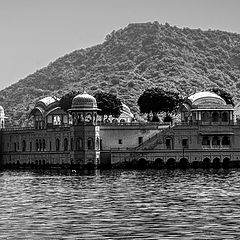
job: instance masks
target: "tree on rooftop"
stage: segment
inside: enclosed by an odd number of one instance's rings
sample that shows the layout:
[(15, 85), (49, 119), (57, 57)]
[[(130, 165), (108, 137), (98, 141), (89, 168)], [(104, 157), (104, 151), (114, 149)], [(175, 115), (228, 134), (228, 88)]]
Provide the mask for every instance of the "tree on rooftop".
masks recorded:
[(174, 113), (177, 111), (178, 107), (181, 102), (181, 98), (177, 92), (167, 90), (167, 91), (157, 87), (154, 88), (150, 88), (145, 90), (139, 98), (137, 102), (139, 106), (141, 114), (142, 113), (147, 113), (149, 117), (150, 112), (151, 114), (152, 112), (155, 117), (157, 115), (156, 114), (164, 111), (167, 117), (170, 113)]
[(77, 91), (74, 91), (74, 90), (68, 93), (61, 97), (63, 98), (60, 99), (59, 106), (65, 111), (66, 111), (71, 108), (73, 98), (78, 94), (81, 92)]
[(114, 117), (119, 117), (121, 113), (122, 105), (122, 104), (119, 98), (117, 98), (117, 96), (113, 94), (105, 92), (99, 92), (94, 95), (94, 96), (96, 99), (98, 108), (102, 110), (99, 112), (99, 116), (100, 115), (104, 118), (105, 114), (108, 118), (111, 114)]
[(220, 88), (214, 87), (215, 88), (211, 88), (210, 91), (215, 93), (224, 99), (227, 104), (232, 104), (230, 105), (234, 106), (234, 102), (233, 97), (230, 93), (226, 92), (225, 90)]

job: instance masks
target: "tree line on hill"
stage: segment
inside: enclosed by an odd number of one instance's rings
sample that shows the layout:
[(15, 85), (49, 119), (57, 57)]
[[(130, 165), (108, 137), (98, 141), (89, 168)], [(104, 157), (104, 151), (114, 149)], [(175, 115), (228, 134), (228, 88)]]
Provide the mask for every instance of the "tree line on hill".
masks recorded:
[(219, 88), (231, 93), (236, 103), (240, 102), (240, 34), (214, 30), (203, 31), (199, 29), (180, 28), (167, 24), (149, 23), (130, 24), (124, 28), (114, 31), (107, 35), (103, 43), (89, 48), (77, 50), (60, 58), (7, 88), (0, 91), (0, 103), (5, 109), (10, 125), (21, 125), (28, 118), (28, 114), (39, 99), (48, 96), (60, 97), (71, 91), (85, 87), (88, 93), (93, 95), (100, 90), (113, 93), (125, 101), (134, 113), (139, 114), (137, 102), (139, 94), (146, 89), (159, 87), (165, 90), (171, 89), (184, 97), (198, 91), (213, 88)]

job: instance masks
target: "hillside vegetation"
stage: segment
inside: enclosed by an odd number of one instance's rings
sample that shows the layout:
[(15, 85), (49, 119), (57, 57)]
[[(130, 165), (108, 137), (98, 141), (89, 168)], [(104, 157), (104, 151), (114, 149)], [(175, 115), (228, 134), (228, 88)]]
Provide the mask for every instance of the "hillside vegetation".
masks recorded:
[(147, 88), (156, 86), (171, 90), (175, 90), (185, 96), (200, 90), (205, 90), (214, 87), (222, 88), (234, 95), (235, 102), (240, 101), (240, 34), (214, 30), (203, 31), (199, 29), (179, 28), (168, 24), (162, 25), (157, 22), (148, 23), (129, 24), (126, 28), (115, 31), (108, 35), (103, 43), (90, 48), (77, 50), (60, 58), (41, 69), (5, 89), (0, 92), (0, 104), (5, 108), (10, 124), (19, 124), (24, 121), (37, 100), (45, 96), (54, 95), (59, 97), (72, 90), (82, 90), (83, 86), (88, 93), (93, 94), (98, 90), (109, 91), (118, 95), (134, 112), (138, 112), (137, 100), (141, 93)]

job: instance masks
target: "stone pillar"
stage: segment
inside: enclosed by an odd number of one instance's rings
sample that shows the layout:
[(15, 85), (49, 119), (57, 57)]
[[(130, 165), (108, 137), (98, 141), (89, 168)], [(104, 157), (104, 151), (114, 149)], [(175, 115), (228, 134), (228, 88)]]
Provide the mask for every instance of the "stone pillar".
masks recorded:
[(210, 147), (211, 149), (213, 145), (212, 144), (213, 137), (211, 136), (209, 137), (210, 141)]
[(221, 136), (219, 137), (220, 141), (220, 148), (222, 148), (222, 142), (223, 136)]

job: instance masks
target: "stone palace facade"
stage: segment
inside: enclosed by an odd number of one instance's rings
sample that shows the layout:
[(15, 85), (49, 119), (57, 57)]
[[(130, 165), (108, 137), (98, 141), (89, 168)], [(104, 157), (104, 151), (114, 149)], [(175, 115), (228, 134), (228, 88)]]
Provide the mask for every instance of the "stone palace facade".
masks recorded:
[(118, 119), (110, 118), (110, 122), (104, 123), (99, 122), (96, 98), (86, 93), (80, 94), (73, 99), (71, 109), (65, 113), (59, 106), (59, 99), (52, 97), (46, 97), (38, 101), (28, 117), (33, 121), (33, 126), (20, 128), (5, 128), (5, 121), (4, 110), (0, 106), (0, 163), (2, 167), (15, 168), (34, 168), (38, 167), (47, 168), (72, 168), (81, 169), (87, 167), (93, 168), (102, 165), (111, 165), (117, 167), (141, 166), (148, 167), (152, 166), (160, 168), (164, 166), (173, 167), (177, 165), (182, 166), (204, 167), (213, 166), (217, 167), (226, 166), (240, 166), (240, 125), (235, 119), (233, 106), (227, 104), (220, 96), (210, 92), (199, 92), (188, 97), (180, 107), (181, 121), (175, 124), (139, 122), (133, 121), (133, 116), (129, 108), (124, 103), (122, 113)]

